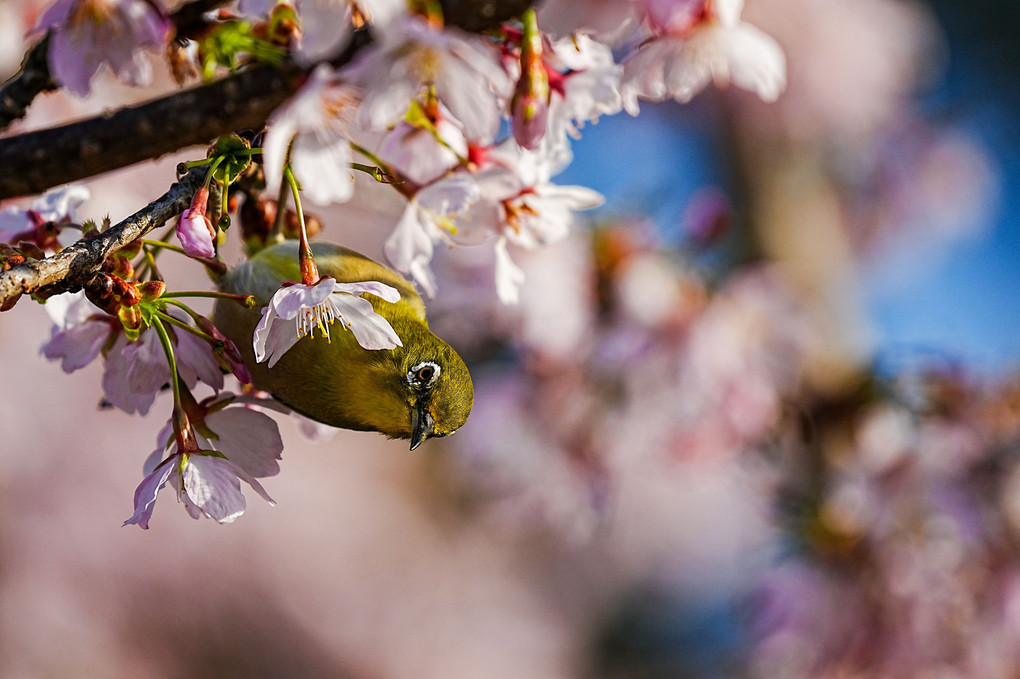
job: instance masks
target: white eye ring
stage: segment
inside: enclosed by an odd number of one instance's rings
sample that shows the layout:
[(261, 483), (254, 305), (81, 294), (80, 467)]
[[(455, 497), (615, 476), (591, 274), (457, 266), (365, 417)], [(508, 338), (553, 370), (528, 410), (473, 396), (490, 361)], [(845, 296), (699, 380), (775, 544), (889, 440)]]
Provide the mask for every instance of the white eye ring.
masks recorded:
[[(441, 368), (435, 363), (431, 361), (425, 361), (412, 367), (407, 375), (407, 381), (409, 385), (423, 387), (431, 386), (438, 378), (441, 372)], [(418, 375), (424, 370), (431, 372), (424, 377)]]

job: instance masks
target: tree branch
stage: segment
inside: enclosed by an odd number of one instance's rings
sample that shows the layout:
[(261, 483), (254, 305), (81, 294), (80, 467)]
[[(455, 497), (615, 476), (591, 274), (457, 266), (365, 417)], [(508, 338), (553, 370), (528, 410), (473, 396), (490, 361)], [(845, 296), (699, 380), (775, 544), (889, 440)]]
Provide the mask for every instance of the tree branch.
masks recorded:
[[(49, 32), (29, 50), (22, 64), (21, 70), (0, 88), (0, 130), (6, 129), (10, 124), (24, 116), (35, 97), (41, 93), (58, 89), (59, 85), (52, 80), (48, 62), (48, 52), (50, 37)], [(184, 37), (194, 37), (208, 25), (203, 17), (205, 13), (225, 4), (229, 0), (194, 0), (177, 9), (169, 18), (176, 28), (178, 35)]]
[(93, 238), (83, 239), (46, 259), (26, 262), (0, 274), (0, 309), (9, 309), (21, 295), (39, 292), (46, 296), (81, 289), (93, 272), (97, 271), (112, 252), (142, 237), (150, 231), (161, 226), (188, 207), (194, 193), (204, 180), (208, 168), (201, 167), (192, 170), (160, 197), (139, 211)]
[(188, 146), (206, 143), (219, 136), (236, 130), (261, 128), (271, 112), (291, 95), (304, 79), (300, 69), (259, 66), (206, 85), (176, 93), (161, 99), (82, 121), (0, 140), (0, 158), (4, 158), (4, 171), (0, 176), (0, 198), (37, 194), (49, 188), (157, 157)]
[(47, 60), (50, 38), (48, 34), (30, 49), (23, 60), (21, 69), (16, 75), (6, 82), (0, 92), (0, 131), (25, 115), (27, 109), (36, 96), (43, 92), (54, 90), (58, 87), (51, 77)]

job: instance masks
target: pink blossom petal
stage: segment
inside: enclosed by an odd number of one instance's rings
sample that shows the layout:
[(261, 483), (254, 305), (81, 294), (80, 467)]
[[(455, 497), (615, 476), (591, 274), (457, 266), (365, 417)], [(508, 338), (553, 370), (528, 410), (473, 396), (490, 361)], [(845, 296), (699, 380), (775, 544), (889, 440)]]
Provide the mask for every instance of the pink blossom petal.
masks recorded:
[(112, 328), (110, 324), (103, 321), (91, 321), (75, 326), (63, 331), (55, 331), (49, 342), (43, 345), (41, 350), (47, 359), (54, 360), (60, 357), (62, 370), (68, 374), (86, 366), (99, 356), (102, 349), (112, 332)]
[(191, 454), (184, 468), (182, 474), (184, 493), (202, 512), (220, 523), (231, 523), (244, 513), (246, 505), (237, 474), (230, 462), (225, 459), (208, 455)]
[(433, 255), (434, 247), (433, 240), (421, 223), (416, 201), (412, 200), (407, 206), (394, 231), (385, 243), (384, 252), (390, 263), (400, 272), (411, 275), (429, 297), (434, 297), (436, 290), (435, 276), (428, 267)]
[(283, 450), (283, 444), (277, 424), (271, 417), (254, 409), (246, 407), (228, 407), (222, 410), (211, 413), (206, 419), (206, 424), (219, 438), (210, 442), (215, 449), (223, 454), (236, 466), (255, 477), (275, 476), (279, 471), (279, 461)]
[(157, 468), (153, 472), (146, 476), (136, 489), (134, 495), (134, 514), (121, 525), (125, 526), (133, 523), (143, 529), (148, 529), (148, 522), (151, 516), (158, 493), (176, 467), (172, 460)]
[(263, 309), (263, 315), (254, 332), (253, 339), (254, 354), (257, 362), (262, 362), (268, 360), (268, 367), (272, 368), (277, 362), (300, 338), (297, 332), (297, 327), (293, 319), (282, 319), (272, 306), (268, 306)]
[(334, 294), (330, 300), (345, 327), (352, 332), (360, 345), (364, 348), (370, 350), (386, 350), (401, 346), (401, 341), (386, 319), (375, 312), (370, 302), (364, 298), (346, 294)]
[(513, 261), (509, 255), (505, 238), (499, 238), (495, 247), (496, 261), (495, 276), (497, 295), (502, 303), (506, 305), (514, 305), (519, 303), (520, 293), (520, 288), (525, 279), (525, 273)]
[(206, 342), (185, 331), (181, 330), (176, 332), (175, 355), (180, 376), (189, 387), (193, 388), (199, 379), (217, 391), (223, 388), (223, 373), (213, 353), (211, 346)]
[(390, 286), (377, 281), (361, 281), (363, 282), (341, 283), (336, 283), (334, 293), (340, 292), (355, 295), (366, 293), (372, 294), (379, 297), (388, 302), (395, 303), (399, 301), (401, 297), (399, 291)]
[(189, 208), (182, 213), (177, 223), (176, 230), (177, 236), (187, 255), (191, 257), (205, 257), (210, 258), (215, 256), (215, 248), (213, 238), (213, 226), (205, 214), (196, 214)]

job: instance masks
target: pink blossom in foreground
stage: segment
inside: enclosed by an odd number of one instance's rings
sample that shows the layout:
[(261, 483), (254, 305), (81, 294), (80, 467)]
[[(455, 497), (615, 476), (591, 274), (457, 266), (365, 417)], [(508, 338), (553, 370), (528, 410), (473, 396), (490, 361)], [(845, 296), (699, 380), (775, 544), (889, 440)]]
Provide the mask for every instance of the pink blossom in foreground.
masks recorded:
[(352, 158), (350, 142), (358, 99), (355, 90), (339, 82), (333, 69), (327, 65), (320, 64), (300, 91), (276, 111), (269, 120), (263, 153), (267, 190), (274, 195), (279, 191), (288, 154), (292, 171), (300, 183), (304, 194), (310, 201), (322, 205), (349, 200), (353, 192), (353, 179), (350, 166)]
[[(166, 356), (155, 329), (149, 328), (142, 332), (136, 341), (130, 343), (124, 335), (118, 338), (106, 355), (106, 362), (102, 383), (105, 397), (113, 405), (129, 413), (147, 414), (157, 395), (170, 380), (170, 371)], [(194, 388), (198, 381), (203, 381), (217, 391), (223, 387), (223, 375), (208, 343), (185, 331), (175, 331), (171, 330), (178, 372), (182, 381), (190, 388)], [(170, 311), (175, 316), (184, 316), (179, 312)]]
[(90, 93), (92, 79), (105, 62), (121, 81), (133, 86), (143, 86), (149, 84), (152, 78), (151, 65), (141, 48), (150, 46), (158, 48), (164, 47), (172, 32), (172, 25), (154, 0), (57, 0), (41, 17), (32, 32), (51, 31), (51, 39), (48, 56), (50, 70), (55, 80), (74, 94), (85, 96)]
[(453, 29), (434, 30), (420, 17), (407, 16), (397, 21), (381, 33), (381, 45), (366, 50), (345, 72), (346, 76), (366, 91), (359, 115), (359, 122), (371, 129), (384, 130), (397, 123), (405, 116), (411, 104), (432, 85), (439, 100), (462, 125), (468, 139), (487, 141), (494, 137), (499, 128), (503, 104), (512, 92), (512, 83), (501, 66), (498, 52), (481, 39)]
[[(256, 478), (278, 474), (283, 444), (275, 421), (260, 411), (245, 407), (228, 407), (205, 414), (203, 423), (196, 425), (197, 450), (182, 451), (173, 436), (172, 426), (169, 422), (157, 436), (157, 448), (145, 462), (145, 477), (134, 494), (134, 513), (123, 525), (134, 524), (147, 530), (158, 492), (168, 483), (175, 488), (179, 499), (192, 518), (207, 517), (222, 523), (231, 523), (245, 512), (246, 502), (239, 482), (244, 481), (271, 505), (275, 504)], [(170, 453), (164, 459), (164, 453), (169, 447)]]
[(360, 296), (364, 293), (373, 294), (390, 303), (398, 302), (401, 296), (395, 288), (376, 281), (341, 283), (330, 277), (325, 277), (313, 286), (297, 284), (281, 287), (263, 310), (263, 315), (254, 332), (253, 343), (256, 361), (268, 361), (268, 367), (272, 368), (280, 358), (304, 336), (312, 334), (317, 327), (328, 340), (332, 322), (339, 320), (342, 329), (351, 331), (361, 346), (369, 350), (391, 349), (402, 344), (387, 320), (375, 312), (370, 301)]
[(68, 374), (86, 366), (99, 356), (103, 348), (119, 327), (115, 319), (99, 309), (87, 300), (83, 291), (53, 296), (46, 301), (45, 308), (54, 324), (50, 340), (41, 347), (41, 351), (47, 359), (53, 360), (60, 359), (62, 369)]
[(655, 102), (671, 99), (684, 103), (689, 101), (712, 81), (721, 87), (732, 83), (741, 88), (755, 92), (765, 101), (774, 101), (785, 87), (786, 71), (784, 52), (773, 39), (755, 27), (739, 20), (744, 0), (716, 0), (693, 3), (688, 0), (675, 0), (650, 4), (648, 21), (657, 36), (644, 44), (624, 62), (622, 90), (624, 108), (633, 116), (639, 112), (638, 98)]
[(212, 258), (216, 255), (215, 246), (216, 231), (206, 214), (209, 191), (207, 187), (203, 186), (198, 189), (194, 195), (190, 206), (181, 213), (176, 225), (176, 234), (186, 254), (190, 257), (201, 257)]

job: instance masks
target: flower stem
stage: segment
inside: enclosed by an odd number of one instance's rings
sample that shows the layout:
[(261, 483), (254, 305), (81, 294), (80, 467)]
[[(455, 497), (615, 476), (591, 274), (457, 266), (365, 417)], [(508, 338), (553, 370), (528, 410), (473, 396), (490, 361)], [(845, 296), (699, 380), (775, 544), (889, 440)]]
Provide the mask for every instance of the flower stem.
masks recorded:
[(171, 377), (170, 381), (172, 389), (175, 411), (180, 408), (181, 400), (181, 396), (179, 379), (174, 351), (170, 337), (165, 327), (159, 318), (152, 318), (152, 326), (156, 332), (162, 345), (168, 361)]
[[(221, 299), (233, 301), (248, 308), (253, 308), (257, 303), (253, 295), (239, 295), (216, 291), (179, 291), (177, 292), (169, 292), (162, 295), (162, 299), (185, 298), (200, 298)], [(186, 308), (182, 305), (179, 306)]]
[(149, 269), (149, 280), (164, 280), (158, 268), (153, 254), (151, 249), (143, 244), (143, 251), (146, 263)]
[(321, 279), (314, 261), (308, 240), (305, 222), (300, 197), (298, 182), (294, 176), (289, 164), (284, 169), (284, 176), (291, 189), (295, 204), (295, 209), (299, 224), (300, 241), (299, 256), (303, 284), (309, 286), (315, 285)]
[[(164, 312), (156, 311), (159, 319), (181, 329), (186, 331), (207, 342), (215, 343), (216, 339), (198, 329), (193, 327), (182, 321)], [(184, 305), (179, 303), (174, 305), (189, 311)]]

